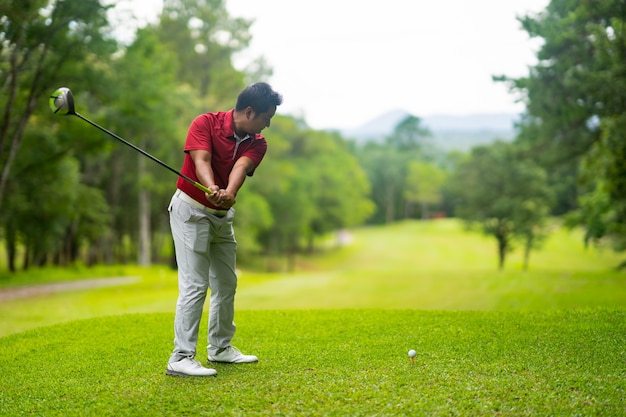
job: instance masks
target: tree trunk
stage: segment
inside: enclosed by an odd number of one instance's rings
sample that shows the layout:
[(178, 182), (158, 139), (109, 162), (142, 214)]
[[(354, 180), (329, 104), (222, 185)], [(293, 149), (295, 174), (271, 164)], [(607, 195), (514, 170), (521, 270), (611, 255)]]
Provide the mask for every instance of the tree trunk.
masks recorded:
[(421, 216), (422, 220), (426, 220), (429, 219), (430, 215), (428, 203), (426, 202), (422, 202), (421, 205), (421, 212), (422, 210)]
[(393, 186), (389, 186), (388, 188), (387, 186), (386, 201), (386, 215), (385, 217), (386, 223), (390, 223), (394, 221), (395, 217), (395, 208), (394, 193)]
[(25, 117), (20, 120), (16, 130), (13, 135), (10, 148), (8, 154), (7, 158), (2, 168), (2, 172), (0, 174), (0, 206), (1, 208), (11, 168), (14, 161), (17, 155), (19, 148), (21, 144), (21, 141), (26, 124), (27, 118)]
[(28, 269), (30, 265), (29, 258), (30, 260), (30, 253), (31, 249), (29, 243), (27, 243), (26, 245), (25, 243), (25, 248), (23, 256), (22, 270), (24, 271), (28, 270)]
[(5, 245), (6, 243), (7, 258), (8, 268), (11, 273), (17, 272), (16, 271), (15, 263), (16, 259), (17, 249), (16, 238), (16, 234), (15, 230), (12, 226), (6, 227)]
[(524, 271), (527, 271), (529, 266), (529, 261), (531, 249), (532, 249), (533, 237), (534, 236), (531, 235), (527, 236), (524, 253), (523, 268)]
[(150, 192), (142, 188), (139, 192), (139, 214), (139, 231), (138, 254), (138, 263), (142, 266), (150, 266), (151, 262), (151, 238), (150, 215)]
[[(41, 86), (40, 87), (45, 58), (49, 48), (49, 44), (44, 44), (43, 49), (38, 60), (33, 66), (33, 76), (32, 81), (28, 89), (28, 96), (26, 100), (25, 106), (18, 119), (15, 130), (13, 133), (10, 147), (0, 174), (0, 208), (1, 208), (12, 164), (16, 157), (21, 144), (24, 132), (29, 119), (39, 101)], [(10, 62), (11, 79), (10, 84), (10, 97), (7, 108), (5, 112), (0, 134), (0, 156), (5, 157), (2, 153), (4, 150), (6, 136), (9, 132), (9, 127), (11, 119), (11, 111), (19, 86), (18, 80), (20, 63), (17, 55), (20, 50), (19, 46), (24, 39), (20, 35), (20, 40), (16, 45), (11, 55)]]
[[(8, 156), (4, 158), (5, 142), (9, 135), (9, 130), (11, 122), (11, 116), (18, 87), (18, 65), (17, 61), (19, 48), (24, 39), (23, 31), (20, 31), (20, 35), (15, 45), (12, 49), (9, 60), (10, 66), (10, 71), (8, 87), (8, 97), (7, 104), (5, 108), (0, 126), (0, 161), (2, 168), (0, 174), (0, 207), (1, 209), (5, 191), (6, 185), (13, 160), (20, 142), (21, 136), (16, 133), (12, 137), (11, 145), (8, 150)], [(22, 117), (28, 118), (28, 115), (23, 115)]]
[[(150, 212), (150, 192), (144, 187), (140, 187), (138, 194), (139, 201), (138, 202), (139, 229), (138, 234), (138, 264), (141, 266), (150, 266), (151, 262), (151, 247)], [(138, 178), (142, 178), (146, 174), (145, 171), (146, 159), (143, 155), (139, 155), (138, 160)]]
[(499, 263), (499, 270), (502, 270), (504, 267), (506, 254), (507, 246), (507, 241), (506, 236), (500, 235), (501, 236), (497, 236), (498, 245)]
[(108, 182), (108, 194), (109, 204), (113, 211), (114, 215), (111, 221), (111, 226), (108, 233), (105, 235), (104, 240), (100, 246), (103, 253), (96, 257), (103, 258), (105, 263), (110, 265), (119, 262), (117, 246), (119, 243), (115, 236), (122, 233), (119, 223), (119, 216), (127, 214), (124, 209), (119, 209), (121, 202), (121, 178), (123, 170), (122, 163), (122, 158), (118, 157), (114, 154), (110, 161), (110, 176)]
[(412, 217), (413, 211), (413, 202), (409, 200), (405, 200), (404, 209), (404, 215), (405, 219), (409, 219)]

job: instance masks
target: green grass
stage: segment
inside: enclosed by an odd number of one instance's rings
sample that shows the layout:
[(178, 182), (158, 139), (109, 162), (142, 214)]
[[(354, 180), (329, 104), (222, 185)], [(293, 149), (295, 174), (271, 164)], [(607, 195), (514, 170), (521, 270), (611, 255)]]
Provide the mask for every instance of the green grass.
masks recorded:
[(25, 272), (11, 273), (4, 269), (0, 274), (0, 289), (21, 286), (37, 284), (46, 284), (60, 282), (82, 280), (87, 277), (90, 278), (125, 276), (132, 275), (133, 270), (137, 271), (138, 269), (134, 267), (122, 266), (99, 266), (89, 267), (78, 265), (66, 267), (31, 268)]
[[(299, 259), (299, 270), (294, 273), (259, 273), (247, 270), (241, 271), (237, 299), (237, 310), (379, 308), (390, 309), (451, 310), (489, 310), (508, 311), (607, 307), (620, 307), (626, 305), (626, 273), (613, 270), (623, 257), (610, 251), (584, 250), (580, 232), (555, 231), (541, 251), (532, 255), (530, 271), (521, 270), (521, 253), (512, 253), (504, 271), (498, 271), (494, 240), (478, 234), (465, 232), (457, 221), (446, 220), (431, 222), (404, 222), (384, 227), (355, 229), (353, 245), (340, 248), (331, 248), (317, 255)], [(173, 312), (177, 293), (176, 272), (166, 267), (141, 268), (116, 266), (109, 268), (76, 268), (68, 270), (67, 277), (72, 279), (127, 275), (141, 277), (139, 281), (130, 285), (51, 294), (44, 296), (0, 302), (0, 336), (41, 326), (70, 320), (114, 314), (164, 312)], [(46, 270), (14, 276), (11, 283), (23, 285), (44, 276)], [(62, 270), (55, 269), (46, 277), (45, 282), (60, 281), (64, 276)]]
[[(37, 329), (3, 338), (0, 344), (0, 414), (9, 416), (24, 414), (55, 416), (193, 416), (211, 415), (404, 416), (437, 415), (490, 416), (595, 415), (618, 416), (626, 412), (626, 366), (623, 359), (626, 342), (626, 313), (622, 310), (598, 309), (543, 313), (443, 312), (396, 310), (246, 311), (237, 314), (241, 327), (234, 341), (243, 349), (261, 356), (258, 365), (217, 365), (217, 378), (178, 378), (164, 376), (165, 362), (171, 348), (171, 314), (127, 315), (86, 320)], [(410, 364), (406, 352), (413, 347), (418, 353), (415, 364)], [(201, 348), (197, 358), (206, 361), (206, 351)]]
[[(490, 238), (464, 231), (456, 221), (404, 222), (389, 226), (354, 230), (354, 244), (298, 259), (298, 271), (289, 274), (259, 273), (242, 269), (237, 297), (237, 346), (260, 357), (257, 365), (218, 365), (218, 378), (183, 379), (164, 376), (165, 365), (172, 347), (173, 314), (177, 293), (175, 272), (165, 267), (121, 267), (90, 269), (54, 270), (48, 275), (18, 274), (3, 286), (25, 285), (41, 279), (47, 282), (111, 276), (138, 276), (139, 281), (112, 287), (69, 291), (0, 301), (0, 415), (100, 416), (263, 415), (424, 415), (461, 416), (626, 415), (626, 274), (613, 269), (624, 257), (609, 251), (584, 250), (579, 232), (555, 231), (540, 252), (532, 254), (530, 271), (523, 271), (521, 252), (512, 253), (503, 272), (496, 269), (495, 244)], [(198, 359), (205, 361), (206, 315), (201, 328)], [(414, 366), (409, 362), (406, 352), (413, 347), (418, 353)]]

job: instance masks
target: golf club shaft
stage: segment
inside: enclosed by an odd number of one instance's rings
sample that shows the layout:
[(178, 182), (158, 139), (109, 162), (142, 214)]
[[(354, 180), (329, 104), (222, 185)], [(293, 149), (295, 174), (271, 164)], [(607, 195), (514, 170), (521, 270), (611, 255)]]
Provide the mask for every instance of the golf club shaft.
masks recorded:
[(72, 114), (76, 116), (95, 127), (120, 141), (144, 155), (161, 165), (182, 178), (199, 189), (205, 192), (205, 193), (212, 194), (213, 192), (203, 185), (178, 171), (174, 169), (165, 163), (138, 147), (112, 132), (99, 125), (84, 117), (76, 112), (70, 114)]

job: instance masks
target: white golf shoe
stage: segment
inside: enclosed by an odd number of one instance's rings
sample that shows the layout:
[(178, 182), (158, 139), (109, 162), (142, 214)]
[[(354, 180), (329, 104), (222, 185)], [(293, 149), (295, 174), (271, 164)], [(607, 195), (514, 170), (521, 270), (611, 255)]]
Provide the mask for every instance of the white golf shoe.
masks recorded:
[(177, 362), (168, 363), (166, 373), (166, 375), (187, 377), (188, 376), (194, 376), (203, 377), (214, 376), (218, 373), (215, 369), (207, 368), (203, 367), (200, 362), (192, 358), (185, 358)]
[(218, 350), (217, 354), (211, 355), (209, 352), (208, 358), (209, 362), (232, 363), (249, 363), (258, 362), (258, 358), (253, 355), (245, 355), (241, 353), (238, 349), (230, 345), (229, 347)]

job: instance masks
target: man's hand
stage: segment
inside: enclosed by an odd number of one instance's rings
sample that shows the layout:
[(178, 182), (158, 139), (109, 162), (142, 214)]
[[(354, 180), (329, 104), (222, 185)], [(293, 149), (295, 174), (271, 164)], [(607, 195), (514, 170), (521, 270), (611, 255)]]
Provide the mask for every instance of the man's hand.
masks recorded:
[(212, 204), (217, 207), (223, 208), (224, 209), (228, 209), (232, 207), (236, 202), (234, 194), (225, 189), (220, 189), (214, 190), (213, 194), (206, 194), (207, 200)]

